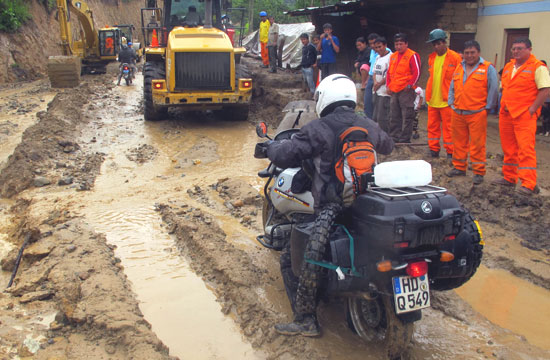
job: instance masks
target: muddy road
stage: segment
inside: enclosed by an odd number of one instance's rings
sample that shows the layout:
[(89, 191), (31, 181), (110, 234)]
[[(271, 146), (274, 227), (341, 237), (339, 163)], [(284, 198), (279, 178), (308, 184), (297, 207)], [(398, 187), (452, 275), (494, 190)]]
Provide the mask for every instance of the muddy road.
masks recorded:
[[(380, 359), (381, 350), (365, 346), (347, 326), (341, 302), (321, 303), (319, 315), (324, 337), (317, 339), (286, 337), (274, 333), (273, 323), (291, 320), (291, 312), (278, 270), (278, 254), (259, 246), (254, 239), (261, 227), (261, 181), (255, 174), (267, 164), (251, 156), (257, 139), (253, 123), (263, 119), (276, 126), (286, 102), (302, 97), (297, 74), (279, 73), (275, 79), (258, 70), (256, 82), (264, 90), (258, 93), (249, 122), (228, 122), (209, 114), (175, 112), (164, 122), (143, 121), (140, 76), (133, 86), (115, 86), (114, 76), (88, 77), (77, 90), (54, 92), (42, 81), (0, 89), (0, 249), (2, 290), (8, 282), (18, 250), (26, 237), (29, 242), (13, 287), (0, 293), (0, 358), (73, 359), (300, 359), (306, 356), (313, 359)], [(550, 249), (548, 235), (549, 201), (545, 181), (550, 178), (547, 164), (541, 164), (542, 196), (527, 201), (510, 194), (495, 193), (489, 184), (474, 189), (466, 178), (454, 183), (440, 175), (449, 168), (443, 159), (432, 161), (435, 181), (450, 188), (480, 218), (487, 245), (483, 264), (472, 280), (458, 291), (434, 294), (432, 308), (424, 312), (404, 359), (485, 359), (550, 359)], [(422, 158), (426, 149), (421, 147), (400, 148), (392, 158)], [(496, 177), (498, 135), (490, 134), (491, 170)], [(540, 142), (541, 153), (548, 155), (549, 142)]]

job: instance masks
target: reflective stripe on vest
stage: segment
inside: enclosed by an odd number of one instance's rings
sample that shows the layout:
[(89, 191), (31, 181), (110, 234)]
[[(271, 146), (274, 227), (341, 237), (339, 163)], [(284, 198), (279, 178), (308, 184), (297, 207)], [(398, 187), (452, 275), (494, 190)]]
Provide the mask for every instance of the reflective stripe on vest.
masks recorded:
[(398, 52), (393, 53), (390, 57), (389, 69), (388, 70), (388, 75), (390, 78), (390, 85), (389, 87), (392, 92), (399, 92), (406, 88), (413, 76), (413, 74), (410, 68), (410, 58), (417, 53), (409, 49), (407, 49), (399, 62), (397, 62), (399, 54)]
[(483, 109), (487, 106), (488, 86), (488, 70), (490, 63), (486, 61), (480, 63), (476, 70), (471, 73), (463, 84), (464, 71), (464, 67), (460, 64), (453, 75), (454, 95), (454, 108), (462, 110), (478, 110)]
[(538, 67), (543, 65), (532, 53), (528, 60), (522, 66), (517, 69), (514, 78), (511, 77), (515, 64), (515, 59), (512, 59), (504, 68), (502, 78), (502, 93), (501, 106), (505, 107), (513, 117), (517, 117), (524, 113), (535, 100), (538, 94), (538, 90), (535, 81), (535, 72)]

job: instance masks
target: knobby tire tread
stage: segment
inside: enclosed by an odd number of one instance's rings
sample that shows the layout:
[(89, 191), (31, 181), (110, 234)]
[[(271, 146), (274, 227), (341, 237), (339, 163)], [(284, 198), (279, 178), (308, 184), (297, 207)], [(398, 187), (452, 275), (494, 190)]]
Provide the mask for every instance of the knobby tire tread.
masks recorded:
[(165, 71), (164, 64), (157, 62), (146, 62), (143, 69), (144, 81), (144, 114), (145, 120), (154, 121), (162, 119), (167, 113), (167, 108), (155, 108), (153, 103), (152, 92), (152, 79), (165, 79), (166, 74)]
[[(317, 302), (317, 294), (323, 274), (324, 269), (317, 265), (304, 261), (301, 268), (295, 302), (296, 309), (299, 314), (315, 314)], [(340, 211), (340, 206), (335, 204), (330, 204), (320, 212), (315, 221), (314, 229), (306, 246), (305, 254), (305, 258), (316, 261), (323, 261), (329, 241), (332, 226), (336, 217)]]
[(463, 277), (434, 279), (431, 287), (433, 290), (442, 291), (452, 290), (461, 286), (471, 279), (471, 278), (476, 272), (481, 263), (483, 252), (483, 245), (480, 244), (481, 238), (473, 218), (469, 212), (465, 216), (464, 228), (471, 236), (473, 244), (474, 263), (472, 271), (469, 275)]

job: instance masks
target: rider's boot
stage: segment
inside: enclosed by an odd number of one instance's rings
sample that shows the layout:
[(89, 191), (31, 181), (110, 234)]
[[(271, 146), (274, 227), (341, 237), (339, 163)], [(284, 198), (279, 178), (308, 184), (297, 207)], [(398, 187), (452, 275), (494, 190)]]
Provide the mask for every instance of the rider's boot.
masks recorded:
[(274, 325), (276, 331), (281, 334), (286, 335), (300, 335), (310, 337), (315, 337), (321, 335), (320, 327), (317, 321), (315, 314), (307, 314), (303, 315), (297, 315), (292, 323), (283, 323)]

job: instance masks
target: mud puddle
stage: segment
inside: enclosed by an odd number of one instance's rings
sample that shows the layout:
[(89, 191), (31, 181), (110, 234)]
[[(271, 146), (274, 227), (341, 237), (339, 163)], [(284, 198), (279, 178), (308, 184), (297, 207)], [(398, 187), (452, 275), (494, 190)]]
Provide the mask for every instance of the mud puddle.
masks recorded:
[(506, 271), (498, 269), (490, 269), (481, 265), (474, 277), (463, 286), (455, 290), (458, 295), (467, 302), (477, 311), (493, 323), (523, 336), (531, 343), (545, 350), (550, 350), (550, 344), (547, 339), (550, 332), (550, 291), (532, 284), (513, 275)]
[(231, 320), (223, 315), (214, 295), (200, 278), (192, 272), (182, 259), (171, 238), (161, 227), (161, 222), (153, 207), (136, 207), (125, 203), (118, 209), (89, 211), (86, 216), (93, 224), (95, 228), (105, 233), (108, 242), (117, 246), (115, 253), (121, 260), (125, 273), (131, 282), (140, 302), (140, 308), (145, 317), (152, 325), (152, 329), (170, 349), (170, 354), (181, 358), (204, 359), (223, 358), (256, 359), (262, 358), (249, 345), (242, 340), (239, 329)]

